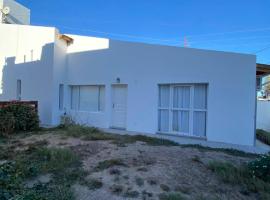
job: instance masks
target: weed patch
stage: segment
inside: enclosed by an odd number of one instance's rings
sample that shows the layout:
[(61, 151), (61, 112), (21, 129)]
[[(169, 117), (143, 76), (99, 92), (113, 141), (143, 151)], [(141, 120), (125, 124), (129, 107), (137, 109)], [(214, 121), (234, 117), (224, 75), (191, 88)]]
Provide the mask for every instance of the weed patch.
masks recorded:
[(144, 180), (142, 178), (138, 177), (136, 177), (135, 180), (136, 184), (140, 187), (144, 185)]
[(83, 186), (84, 185), (88, 187), (88, 189), (93, 190), (99, 189), (102, 188), (103, 184), (102, 181), (101, 181), (97, 179), (88, 179), (90, 180), (86, 180), (83, 182)]
[(217, 148), (206, 147), (201, 145), (193, 144), (189, 144), (185, 145), (181, 145), (182, 148), (195, 148), (202, 152), (221, 152), (225, 153), (229, 155), (242, 157), (255, 158), (259, 156), (258, 154), (248, 153), (246, 153), (246, 152), (234, 149)]
[[(32, 147), (27, 150), (13, 155), (13, 160), (0, 165), (0, 199), (3, 200), (9, 199), (28, 200), (38, 200), (42, 199), (51, 200), (57, 199), (64, 200), (70, 200), (74, 199), (73, 194), (69, 187), (76, 182), (82, 180), (84, 174), (81, 169), (81, 165), (76, 155), (69, 149), (43, 148)], [(38, 182), (34, 184), (29, 188), (25, 183), (30, 179), (34, 179), (43, 174), (46, 174), (51, 172), (52, 176), (48, 183), (42, 183)]]
[(177, 192), (172, 192), (170, 193), (163, 193), (159, 195), (159, 199), (162, 200), (184, 200), (184, 198), (181, 193)]
[(107, 160), (97, 163), (99, 164), (95, 167), (95, 171), (101, 171), (109, 168), (115, 166), (126, 166), (124, 162), (120, 159), (110, 159), (112, 160)]
[(268, 195), (270, 195), (270, 183), (263, 181), (263, 180), (253, 176), (251, 172), (246, 165), (240, 167), (236, 167), (229, 163), (213, 161), (209, 163), (208, 168), (218, 175), (219, 178), (225, 183), (235, 186), (237, 185), (241, 187), (241, 192), (244, 193), (248, 194), (252, 192), (254, 193), (258, 193), (260, 197)]

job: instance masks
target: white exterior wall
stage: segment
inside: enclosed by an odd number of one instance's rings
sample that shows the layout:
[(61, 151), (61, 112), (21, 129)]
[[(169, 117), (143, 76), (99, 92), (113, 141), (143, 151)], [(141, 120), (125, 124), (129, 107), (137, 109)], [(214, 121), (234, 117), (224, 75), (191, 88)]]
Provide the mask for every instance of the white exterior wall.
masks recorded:
[(270, 101), (258, 100), (257, 103), (257, 127), (255, 128), (259, 129), (262, 129), (268, 131), (270, 131)]
[[(22, 5), (13, 0), (0, 0), (0, 9), (5, 8), (3, 7), (8, 7), (10, 8), (10, 12), (7, 17), (7, 22), (11, 24), (18, 24), (29, 25), (30, 23), (30, 10)], [(2, 15), (0, 11), (0, 24), (2, 21)]]
[(208, 91), (207, 133), (206, 134), (207, 140), (228, 143), (248, 145), (254, 145), (255, 115), (255, 91), (256, 60), (255, 56), (239, 54), (173, 47), (152, 45), (116, 41), (110, 40), (72, 36), (75, 40), (74, 44), (69, 47), (68, 62), (68, 83), (71, 85), (87, 85), (106, 84), (106, 99), (105, 112), (101, 113), (71, 112), (77, 117), (80, 122), (95, 126), (107, 128), (111, 126), (111, 84), (115, 84), (118, 76), (123, 84), (128, 84), (127, 129), (129, 131), (152, 133), (156, 133), (158, 126), (158, 84), (173, 83), (208, 83)]
[[(127, 115), (127, 122), (126, 127), (128, 131), (142, 132), (156, 134), (158, 127), (158, 84), (208, 83), (208, 103), (206, 136), (208, 141), (213, 141), (246, 145), (254, 145), (255, 116), (256, 56), (248, 55), (164, 46), (125, 42), (89, 37), (70, 35), (75, 41), (68, 48), (65, 42), (56, 39), (57, 31), (53, 28), (11, 25), (0, 25), (0, 67), (4, 65), (4, 57), (16, 57), (15, 64), (10, 61), (3, 71), (3, 89), (0, 100), (11, 100), (16, 98), (16, 79), (22, 79), (22, 100), (39, 100), (39, 111), (42, 124), (54, 125), (59, 124), (60, 116), (65, 111), (59, 111), (59, 84), (65, 84), (64, 108), (80, 123), (108, 129), (111, 125), (112, 104), (111, 99), (111, 86), (116, 83), (116, 79), (120, 78), (122, 84), (128, 84)], [(70, 110), (70, 85), (105, 85), (105, 112), (75, 112)], [(28, 61), (28, 54), (32, 49), (40, 59)], [(22, 59), (26, 55), (26, 62)]]
[(55, 28), (37, 27), (32, 26), (0, 24), (0, 81), (2, 84), (0, 91), (0, 100), (16, 100), (17, 82), (19, 78), (22, 82), (22, 100), (37, 100), (39, 103), (39, 109), (40, 119), (42, 124), (52, 124), (52, 106), (53, 69), (55, 32), (56, 32)]

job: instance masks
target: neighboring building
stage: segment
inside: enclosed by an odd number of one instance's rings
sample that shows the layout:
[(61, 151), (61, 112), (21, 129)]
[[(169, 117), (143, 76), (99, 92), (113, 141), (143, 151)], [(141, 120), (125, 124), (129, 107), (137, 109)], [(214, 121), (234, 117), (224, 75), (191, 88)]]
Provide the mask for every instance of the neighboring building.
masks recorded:
[(13, 0), (0, 0), (0, 25), (1, 23), (10, 24), (20, 24), (29, 25), (30, 23), (30, 10), (22, 5)]
[(35, 100), (39, 102), (39, 113), (42, 125), (59, 125), (61, 116), (65, 113), (71, 115), (76, 122), (81, 124), (103, 128), (115, 128), (144, 133), (154, 134), (159, 133), (200, 138), (204, 140), (253, 146), (255, 141), (256, 71), (256, 57), (252, 55), (185, 48), (120, 41), (100, 38), (71, 35), (62, 35), (54, 28), (23, 25), (0, 24), (0, 65), (2, 88), (0, 92), (0, 100)]
[(258, 129), (262, 129), (268, 131), (270, 131), (270, 84), (269, 80), (270, 70), (270, 65), (264, 64), (257, 64), (257, 89), (258, 93), (257, 104), (257, 109), (256, 128)]

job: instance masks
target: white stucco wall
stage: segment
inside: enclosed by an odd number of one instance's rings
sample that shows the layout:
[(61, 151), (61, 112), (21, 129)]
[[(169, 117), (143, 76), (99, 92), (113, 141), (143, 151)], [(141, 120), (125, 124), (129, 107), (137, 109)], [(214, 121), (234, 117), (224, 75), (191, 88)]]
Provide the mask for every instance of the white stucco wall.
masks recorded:
[[(87, 122), (91, 125), (102, 127), (110, 127), (111, 123), (111, 84), (115, 83), (118, 76), (121, 79), (121, 83), (128, 84), (127, 130), (139, 132), (156, 133), (158, 125), (157, 117), (158, 113), (157, 107), (158, 103), (158, 84), (171, 83), (209, 83), (208, 90), (207, 136), (208, 141), (214, 141), (248, 145), (254, 145), (255, 113), (255, 86), (256, 60), (255, 56), (249, 55), (192, 49), (134, 43), (124, 42), (102, 39), (71, 36), (75, 39), (74, 44), (69, 47), (68, 64), (68, 83), (72, 85), (85, 85), (106, 84), (106, 105), (105, 112), (101, 113), (80, 113), (76, 112), (76, 116), (83, 122)], [(82, 44), (86, 44), (83, 49)]]
[(255, 128), (259, 129), (262, 129), (268, 131), (270, 131), (270, 101), (258, 100), (257, 103), (257, 127)]
[[(158, 125), (158, 84), (208, 83), (208, 96), (207, 129), (206, 134), (207, 140), (221, 142), (246, 145), (254, 145), (255, 116), (256, 56), (249, 55), (164, 46), (116, 41), (107, 39), (70, 35), (75, 41), (68, 48), (64, 42), (56, 38), (57, 30), (53, 28), (12, 25), (0, 25), (0, 67), (4, 68), (2, 75), (3, 89), (0, 96), (0, 100), (11, 100), (16, 98), (16, 79), (22, 79), (22, 100), (38, 100), (40, 117), (43, 124), (55, 125), (59, 123), (60, 116), (65, 111), (59, 111), (59, 84), (65, 84), (64, 106), (67, 112), (72, 114), (79, 123), (108, 129), (111, 125), (111, 113), (112, 109), (111, 96), (111, 86), (116, 83), (117, 78), (121, 78), (121, 84), (128, 84), (127, 117), (127, 123), (126, 127), (128, 131), (142, 132), (156, 134)], [(70, 110), (70, 85), (105, 85), (105, 112), (75, 112)], [(11, 59), (5, 66), (5, 58), (16, 57), (13, 64)], [(30, 58), (32, 49), (34, 53), (33, 59)]]
[(0, 100), (16, 100), (17, 82), (19, 78), (22, 82), (22, 100), (37, 100), (39, 103), (39, 109), (40, 119), (42, 124), (51, 124), (52, 120), (52, 106), (53, 68), (54, 50), (55, 32), (56, 32), (55, 28), (38, 27), (32, 26), (0, 24), (0, 81), (2, 84), (0, 91)]

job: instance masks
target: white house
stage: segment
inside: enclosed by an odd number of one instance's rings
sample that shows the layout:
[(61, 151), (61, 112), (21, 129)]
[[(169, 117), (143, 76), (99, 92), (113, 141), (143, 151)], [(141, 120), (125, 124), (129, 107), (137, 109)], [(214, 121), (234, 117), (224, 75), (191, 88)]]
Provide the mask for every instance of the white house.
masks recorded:
[(65, 113), (70, 114), (77, 123), (103, 128), (115, 128), (138, 132), (154, 134), (160, 133), (194, 137), (209, 141), (220, 142), (253, 146), (255, 141), (256, 97), (256, 57), (252, 55), (185, 48), (130, 42), (119, 41), (102, 38), (89, 37), (74, 35), (62, 35), (56, 28), (11, 24), (0, 24), (0, 62), (2, 87), (0, 91), (0, 100), (37, 100), (39, 104), (39, 112), (41, 123), (45, 125), (59, 125), (61, 115)]

